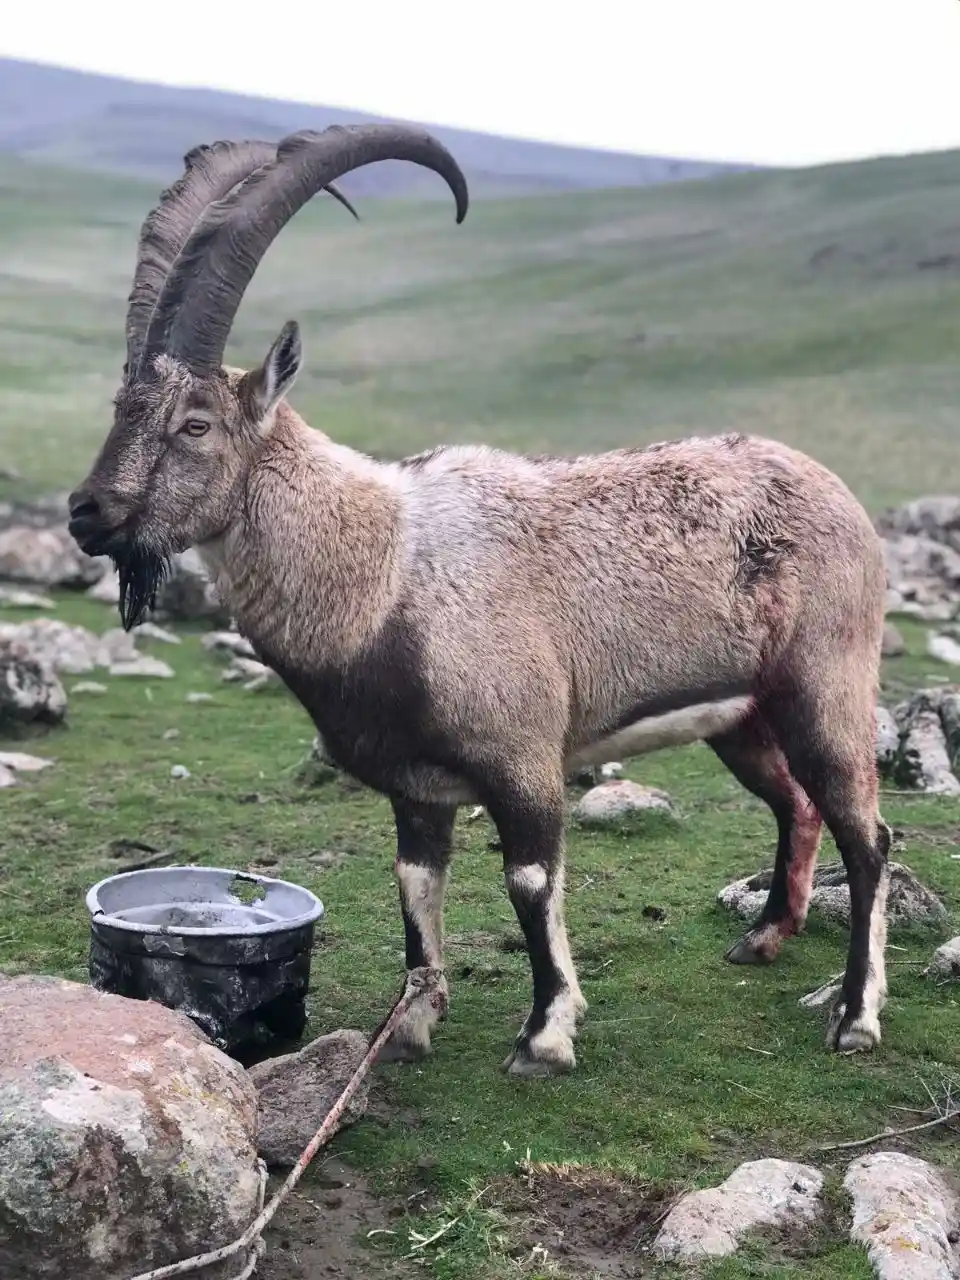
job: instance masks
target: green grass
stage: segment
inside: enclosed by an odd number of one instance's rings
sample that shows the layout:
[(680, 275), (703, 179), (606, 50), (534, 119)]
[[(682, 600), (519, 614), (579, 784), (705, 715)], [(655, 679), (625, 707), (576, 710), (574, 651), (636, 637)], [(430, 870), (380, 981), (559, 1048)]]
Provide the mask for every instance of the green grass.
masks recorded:
[[(368, 202), (359, 228), (329, 201), (315, 201), (273, 247), (242, 308), (230, 359), (252, 364), (289, 315), (303, 321), (308, 361), (293, 400), (314, 424), (352, 445), (394, 456), (446, 440), (482, 440), (521, 449), (571, 451), (730, 428), (764, 432), (802, 446), (838, 470), (871, 509), (927, 491), (957, 489), (956, 410), (960, 397), (960, 266), (919, 267), (951, 251), (960, 191), (960, 154), (784, 174), (761, 174), (673, 188), (478, 204), (461, 229), (444, 206)], [(518, 1160), (571, 1161), (659, 1186), (712, 1184), (749, 1155), (805, 1156), (816, 1143), (855, 1138), (911, 1119), (894, 1108), (926, 1105), (921, 1080), (960, 1070), (960, 1015), (956, 992), (927, 983), (919, 972), (939, 938), (895, 931), (884, 1046), (869, 1059), (834, 1058), (823, 1049), (823, 1014), (801, 1010), (796, 1000), (843, 966), (845, 932), (815, 919), (770, 971), (736, 970), (720, 960), (739, 927), (714, 902), (724, 883), (770, 862), (773, 821), (701, 745), (644, 759), (628, 773), (675, 796), (684, 822), (632, 837), (570, 833), (569, 931), (590, 1007), (575, 1077), (558, 1082), (518, 1083), (499, 1071), (531, 996), (525, 957), (500, 946), (517, 931), (486, 822), (460, 822), (447, 919), (453, 1010), (423, 1068), (380, 1070), (394, 1118), (369, 1118), (338, 1140), (339, 1150), (390, 1192), (428, 1175), (434, 1204), (413, 1226), (426, 1233), (463, 1211), (475, 1190), (494, 1186), (427, 1254), (438, 1280), (549, 1274), (512, 1256), (523, 1233), (502, 1206)], [(277, 691), (250, 695), (219, 682), (220, 665), (190, 633), (181, 649), (161, 652), (178, 670), (173, 682), (111, 682), (107, 696), (71, 700), (69, 726), (38, 743), (57, 768), (3, 794), (0, 830), (0, 969), (86, 976), (86, 888), (116, 868), (108, 843), (134, 836), (206, 864), (268, 867), (318, 891), (328, 911), (313, 967), (311, 1035), (343, 1024), (372, 1029), (399, 988), (403, 958), (387, 802), (336, 782), (312, 791), (297, 780), (313, 731), (292, 700)], [(0, 161), (0, 464), (21, 470), (27, 490), (70, 487), (85, 473), (104, 434), (122, 358), (123, 313), (138, 223), (157, 193), (144, 186)], [(868, 1275), (864, 1256), (846, 1243), (834, 1176), (835, 1216), (808, 1248), (759, 1245), (708, 1273), (718, 1280), (779, 1276), (850, 1280)], [(886, 818), (909, 833), (903, 857), (958, 915), (955, 802), (886, 796)], [(885, 667), (888, 700), (943, 674), (924, 654), (922, 627), (905, 625), (910, 652)], [(58, 614), (102, 629), (115, 620), (101, 605), (63, 597)], [(956, 1144), (936, 1132), (916, 1138), (916, 1148), (958, 1168)], [(186, 704), (189, 690), (214, 692), (211, 705)], [(170, 779), (173, 764), (188, 765), (189, 780)], [(646, 905), (666, 911), (662, 924), (643, 915)], [(404, 1247), (404, 1229), (379, 1247)]]
[[(895, 932), (884, 1046), (871, 1059), (838, 1058), (823, 1049), (823, 1014), (799, 1009), (797, 999), (843, 966), (845, 932), (815, 919), (771, 970), (738, 970), (720, 959), (739, 928), (714, 902), (724, 883), (770, 862), (773, 821), (701, 745), (636, 762), (629, 774), (673, 793), (684, 820), (632, 838), (572, 831), (569, 843), (569, 926), (590, 1012), (579, 1046), (579, 1071), (567, 1080), (533, 1083), (509, 1079), (499, 1071), (531, 994), (526, 958), (499, 945), (517, 932), (487, 822), (460, 821), (447, 919), (453, 1004), (431, 1060), (422, 1067), (380, 1069), (395, 1120), (366, 1120), (338, 1141), (341, 1153), (375, 1175), (385, 1191), (407, 1186), (426, 1160), (438, 1205), (419, 1231), (453, 1216), (475, 1188), (512, 1174), (518, 1160), (573, 1161), (658, 1183), (706, 1184), (725, 1176), (742, 1158), (773, 1154), (802, 1157), (817, 1143), (855, 1138), (910, 1119), (892, 1108), (925, 1105), (920, 1076), (935, 1084), (939, 1071), (960, 1072), (960, 1015), (956, 992), (924, 981), (920, 970), (940, 938), (926, 931)], [(393, 835), (387, 802), (335, 781), (312, 790), (297, 781), (312, 731), (294, 702), (282, 692), (247, 693), (219, 681), (222, 664), (189, 632), (179, 650), (156, 646), (178, 671), (175, 681), (111, 682), (106, 696), (74, 698), (67, 729), (47, 734), (36, 747), (57, 759), (56, 769), (3, 796), (4, 820), (0, 841), (0, 969), (60, 973), (84, 981), (88, 927), (82, 896), (92, 882), (116, 869), (107, 847), (113, 839), (134, 836), (199, 863), (268, 868), (314, 889), (328, 912), (314, 959), (310, 1035), (348, 1024), (372, 1030), (398, 989), (402, 971), (401, 929), (392, 870)], [(903, 857), (957, 912), (957, 875), (944, 840), (958, 827), (956, 803), (896, 796), (884, 803), (887, 819), (911, 832)], [(511, 1231), (497, 1218), (495, 1193), (444, 1239), (434, 1274), (446, 1279), (515, 1274), (515, 1265), (490, 1244)], [(769, 1253), (723, 1265), (716, 1276), (865, 1275), (859, 1254), (830, 1234), (817, 1239), (818, 1258), (769, 1265)], [(888, 664), (886, 682), (904, 688), (928, 672), (921, 627), (907, 627), (911, 653)], [(62, 598), (60, 615), (102, 628), (112, 616), (102, 605)], [(956, 1144), (933, 1133), (917, 1146), (960, 1169)], [(188, 691), (211, 691), (211, 704), (186, 704)], [(662, 924), (643, 916), (646, 905), (666, 911)], [(186, 764), (190, 780), (171, 780), (172, 765)]]

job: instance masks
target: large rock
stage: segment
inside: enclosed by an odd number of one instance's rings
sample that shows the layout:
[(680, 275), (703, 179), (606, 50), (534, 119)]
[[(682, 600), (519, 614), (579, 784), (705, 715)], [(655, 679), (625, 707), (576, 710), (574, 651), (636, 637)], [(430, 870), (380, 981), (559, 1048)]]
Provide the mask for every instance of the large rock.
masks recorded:
[(960, 1223), (960, 1198), (940, 1171), (921, 1159), (898, 1152), (880, 1152), (861, 1157), (849, 1166), (843, 1184), (852, 1199), (853, 1220), (850, 1238), (865, 1247), (876, 1275), (882, 1280), (956, 1280), (960, 1275), (960, 1253), (950, 1239)]
[(581, 826), (625, 830), (641, 827), (653, 817), (670, 819), (676, 817), (670, 797), (666, 792), (623, 779), (615, 779), (600, 784), (587, 792), (574, 807), (574, 817)]
[(960, 602), (960, 551), (948, 544), (923, 535), (895, 534), (886, 539), (884, 543), (888, 591), (888, 606), (892, 612), (908, 614), (930, 621), (943, 621), (955, 616)]
[(920, 535), (953, 547), (960, 552), (960, 495), (929, 495), (909, 502), (896, 509), (885, 512), (877, 521), (878, 530), (886, 536), (895, 535)]
[[(368, 1039), (358, 1031), (342, 1030), (318, 1038), (298, 1052), (267, 1060), (252, 1067), (249, 1073), (258, 1090), (259, 1108), (259, 1128), (258, 1145), (261, 1156), (270, 1166), (291, 1167), (320, 1126), (367, 1052)], [(336, 1131), (358, 1120), (366, 1111), (369, 1087), (369, 1075), (347, 1107)]]
[(66, 693), (54, 670), (47, 664), (39, 660), (21, 643), (0, 638), (0, 731), (29, 724), (57, 724), (64, 720), (67, 707)]
[(777, 1159), (764, 1159), (743, 1164), (723, 1183), (716, 1187), (693, 1192), (684, 1197), (668, 1215), (654, 1243), (654, 1252), (660, 1260), (691, 1264), (732, 1254), (749, 1232), (762, 1228), (802, 1227), (814, 1223), (822, 1211), (821, 1192), (824, 1177), (812, 1167)]
[[(119, 1280), (228, 1243), (242, 1233), (256, 1214), (259, 1183), (256, 1149), (256, 1095), (244, 1070), (212, 1046), (188, 1018), (149, 1001), (132, 1001), (50, 977), (0, 978), (0, 1023), (3, 1027), (3, 1054), (0, 1058), (0, 1271), (3, 1280)], [(237, 1259), (203, 1275), (222, 1280), (239, 1270)]]
[(105, 565), (103, 559), (89, 557), (83, 554), (65, 527), (40, 528), (18, 525), (0, 531), (0, 579), (18, 582), (29, 582), (46, 586), (85, 587), (95, 583), (103, 576)]
[[(937, 897), (920, 882), (908, 866), (892, 861), (889, 865), (890, 883), (887, 905), (887, 919), (892, 926), (927, 925), (941, 927), (947, 918), (946, 909)], [(850, 913), (850, 895), (845, 868), (839, 863), (821, 865), (815, 872), (809, 906), (811, 911), (840, 924), (849, 925)], [(751, 924), (758, 918), (765, 903), (772, 879), (772, 868), (725, 886), (718, 896), (718, 902)]]
[(947, 724), (955, 712), (952, 691), (940, 689), (919, 690), (908, 700), (895, 708), (894, 714), (898, 727), (900, 741), (894, 772), (897, 782), (902, 786), (915, 788), (935, 794), (960, 795), (960, 780), (953, 772), (950, 747), (942, 708), (947, 698)]

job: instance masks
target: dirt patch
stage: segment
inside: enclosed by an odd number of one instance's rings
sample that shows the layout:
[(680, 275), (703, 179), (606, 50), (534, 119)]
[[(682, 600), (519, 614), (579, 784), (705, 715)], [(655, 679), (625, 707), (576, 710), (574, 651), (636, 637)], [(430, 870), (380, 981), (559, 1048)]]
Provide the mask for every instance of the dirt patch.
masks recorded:
[(675, 1190), (627, 1180), (578, 1166), (531, 1165), (498, 1189), (498, 1208), (509, 1224), (507, 1228), (516, 1243), (510, 1254), (517, 1260), (556, 1264), (563, 1275), (575, 1277), (587, 1274), (624, 1280), (642, 1276), (647, 1265), (649, 1249), (658, 1228), (676, 1199)]
[[(382, 1247), (390, 1238), (382, 1234), (368, 1241), (368, 1232), (402, 1232), (407, 1209), (405, 1202), (384, 1201), (375, 1196), (366, 1180), (341, 1162), (333, 1158), (289, 1197), (265, 1234), (268, 1250), (257, 1270), (258, 1280), (391, 1280), (423, 1275), (420, 1269), (397, 1260)], [(275, 1193), (280, 1181), (272, 1178), (268, 1194)]]

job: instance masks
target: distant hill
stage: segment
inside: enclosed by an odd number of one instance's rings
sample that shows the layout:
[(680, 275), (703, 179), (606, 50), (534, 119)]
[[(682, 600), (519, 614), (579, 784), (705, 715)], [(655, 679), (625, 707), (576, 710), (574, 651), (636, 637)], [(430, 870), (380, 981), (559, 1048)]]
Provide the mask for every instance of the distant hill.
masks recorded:
[[(184, 152), (199, 142), (225, 138), (256, 137), (272, 140), (298, 129), (384, 119), (359, 112), (311, 106), (216, 91), (145, 84), (0, 57), (0, 152), (25, 159), (167, 182), (179, 170)], [(436, 126), (429, 126), (460, 160), (475, 195), (505, 196), (615, 187), (633, 187), (704, 178), (742, 170), (747, 166), (565, 147)], [(366, 168), (344, 180), (344, 189), (359, 196), (438, 195), (440, 188), (434, 176), (409, 164), (389, 163)]]

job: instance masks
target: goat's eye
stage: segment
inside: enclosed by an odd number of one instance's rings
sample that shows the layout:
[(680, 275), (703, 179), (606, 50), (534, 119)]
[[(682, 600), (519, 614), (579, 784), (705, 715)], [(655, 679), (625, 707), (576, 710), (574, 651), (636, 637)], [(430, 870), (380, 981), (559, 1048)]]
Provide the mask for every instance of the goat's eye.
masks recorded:
[(204, 420), (194, 419), (188, 419), (183, 423), (179, 429), (179, 434), (184, 434), (193, 438), (198, 438), (206, 434), (210, 428), (210, 424)]

